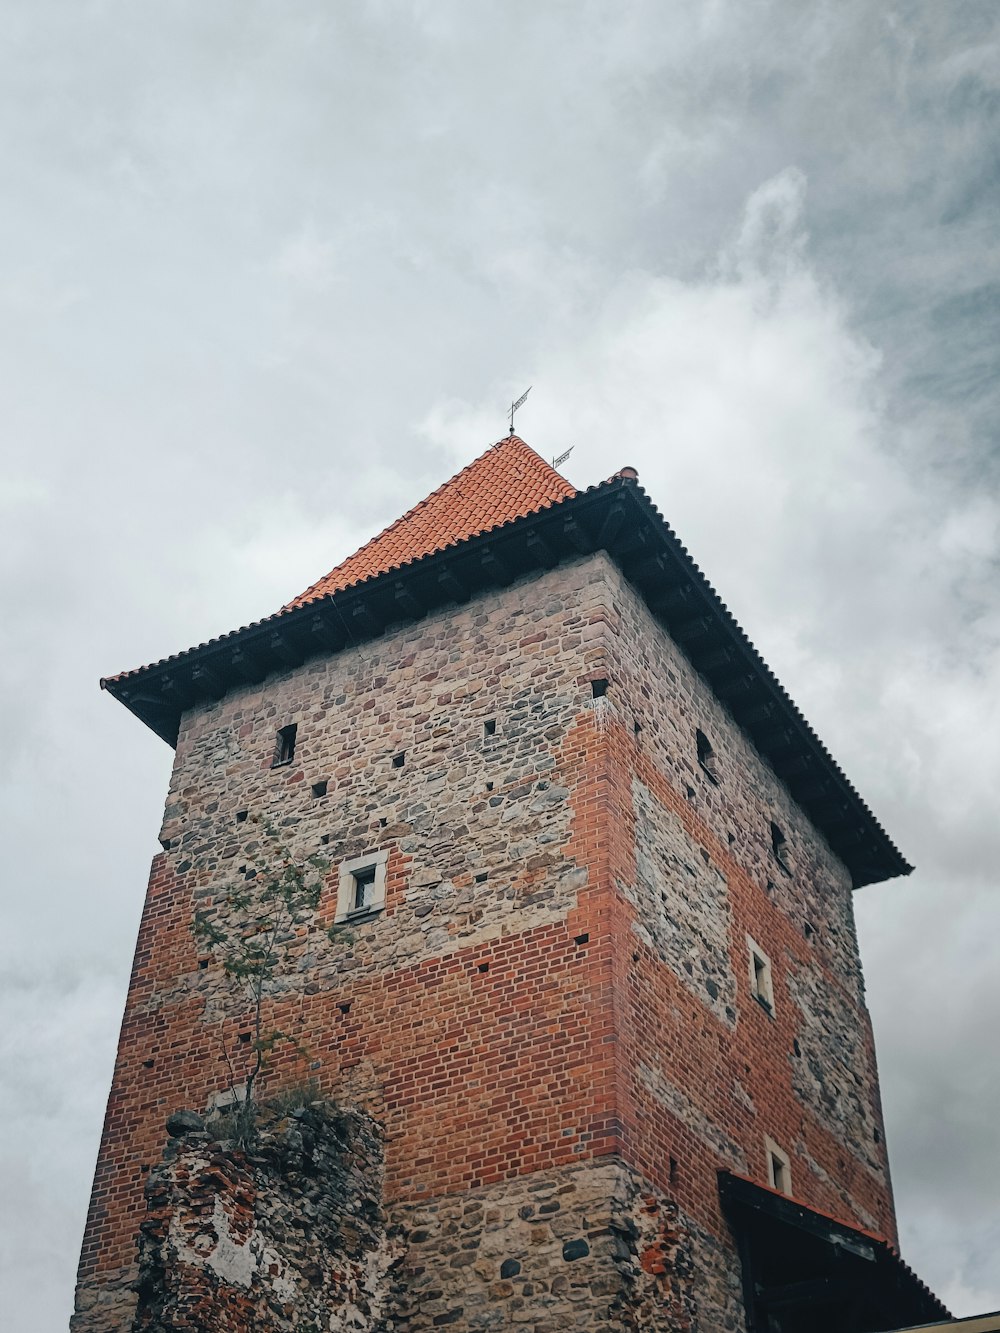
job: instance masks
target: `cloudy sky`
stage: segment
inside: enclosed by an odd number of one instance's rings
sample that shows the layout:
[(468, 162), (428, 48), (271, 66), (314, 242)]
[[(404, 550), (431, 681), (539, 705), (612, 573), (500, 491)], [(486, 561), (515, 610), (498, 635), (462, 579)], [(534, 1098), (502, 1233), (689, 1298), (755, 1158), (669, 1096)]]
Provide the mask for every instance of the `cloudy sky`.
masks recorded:
[(168, 748), (96, 687), (98, 680), (269, 613), (503, 433), (506, 404), (532, 383), (518, 429), (546, 457), (575, 446), (565, 472), (584, 486), (629, 463), (917, 870), (909, 880), (863, 889), (856, 902), (877, 1041), (904, 1256), (958, 1313), (999, 1307), (1000, 918), (1000, 649), (997, 335), (1000, 330), (1000, 5), (876, 0), (408, 0), (63, 0), (0, 0), (0, 421), (2, 425), (0, 780), (6, 859), (0, 958), (0, 1305), (16, 1333), (64, 1329), (136, 929), (172, 756)]

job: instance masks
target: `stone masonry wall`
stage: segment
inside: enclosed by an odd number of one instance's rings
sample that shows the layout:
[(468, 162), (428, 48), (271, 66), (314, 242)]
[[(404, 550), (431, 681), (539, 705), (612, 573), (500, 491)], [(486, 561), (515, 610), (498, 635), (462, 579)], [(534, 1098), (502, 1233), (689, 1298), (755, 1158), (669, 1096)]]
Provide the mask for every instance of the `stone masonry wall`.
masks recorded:
[[(447, 1326), (480, 1331), (515, 1325), (552, 1333), (611, 1327), (638, 1333), (669, 1333), (701, 1327), (699, 1300), (729, 1316), (715, 1327), (738, 1327), (740, 1288), (731, 1266), (704, 1263), (715, 1247), (670, 1202), (615, 1160), (542, 1171), (468, 1194), (449, 1195), (419, 1204), (397, 1203), (390, 1216), (383, 1207), (381, 1133), (374, 1121), (326, 1103), (313, 1103), (282, 1114), (263, 1110), (257, 1141), (249, 1151), (234, 1147), (217, 1117), (205, 1121), (187, 1111), (169, 1117), (167, 1149), (146, 1180), (146, 1215), (140, 1229), (137, 1306), (130, 1333), (415, 1333)], [(702, 1257), (701, 1271), (694, 1273), (693, 1241)]]
[(713, 1333), (741, 1327), (741, 1292), (738, 1268), (712, 1237), (702, 1234), (673, 1202), (616, 1159), (538, 1172), (467, 1194), (451, 1195), (395, 1209), (405, 1258), (394, 1272), (393, 1331), (413, 1333), (446, 1325), (475, 1332), (514, 1327), (537, 1333), (580, 1333), (584, 1330), (613, 1329), (639, 1333), (680, 1333), (698, 1329)]

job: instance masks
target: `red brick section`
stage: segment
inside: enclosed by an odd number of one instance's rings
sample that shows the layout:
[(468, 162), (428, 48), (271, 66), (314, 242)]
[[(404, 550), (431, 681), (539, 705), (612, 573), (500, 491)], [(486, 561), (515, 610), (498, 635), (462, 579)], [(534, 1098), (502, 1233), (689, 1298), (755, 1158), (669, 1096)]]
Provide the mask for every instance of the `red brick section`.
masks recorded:
[[(896, 1225), (891, 1194), (849, 1151), (818, 1124), (793, 1091), (788, 1056), (795, 1039), (795, 1005), (788, 993), (780, 960), (810, 961), (822, 967), (828, 986), (842, 985), (785, 915), (746, 874), (689, 803), (651, 763), (627, 727), (616, 721), (607, 727), (611, 781), (607, 827), (611, 842), (612, 873), (626, 883), (635, 880), (635, 845), (631, 782), (633, 774), (680, 818), (694, 843), (706, 849), (727, 880), (731, 907), (730, 962), (741, 985), (738, 1022), (734, 1029), (719, 1021), (641, 941), (630, 928), (634, 909), (617, 897), (614, 965), (619, 1049), (619, 1102), (623, 1125), (623, 1157), (680, 1204), (686, 1213), (719, 1238), (729, 1234), (718, 1203), (717, 1171), (728, 1162), (653, 1097), (636, 1072), (652, 1049), (670, 1051), (671, 1077), (702, 1113), (745, 1151), (751, 1176), (760, 1184), (768, 1183), (763, 1136), (766, 1132), (792, 1155), (793, 1197), (808, 1206), (841, 1218), (848, 1214), (843, 1188), (878, 1220), (878, 1233), (896, 1245)], [(748, 996), (745, 935), (768, 942), (773, 965), (774, 1017)], [(804, 1168), (792, 1148), (800, 1140), (828, 1179)], [(757, 1114), (731, 1097), (735, 1080), (746, 1087)], [(858, 1015), (874, 1061), (867, 1012)], [(848, 1216), (851, 1225), (865, 1229), (862, 1217)], [(677, 1163), (671, 1180), (670, 1157)]]
[(410, 562), (418, 558), (537, 511), (575, 494), (575, 489), (519, 437), (512, 435), (498, 442), (282, 609), (299, 606)]
[[(619, 1151), (620, 1137), (615, 1098), (611, 908), (606, 871), (604, 739), (584, 713), (563, 744), (556, 776), (574, 791), (574, 860), (587, 869), (590, 887), (580, 891), (578, 906), (559, 922), (513, 933), (396, 971), (362, 970), (338, 991), (320, 990), (275, 1006), (264, 1025), (307, 1034), (311, 1069), (302, 1055), (286, 1049), (273, 1068), (276, 1084), (316, 1077), (322, 1091), (336, 1098), (357, 1096), (386, 1126), (386, 1201), (455, 1192)], [(166, 855), (155, 857), (143, 916), (79, 1273), (80, 1284), (125, 1271), (135, 1258), (146, 1174), (164, 1150), (164, 1120), (174, 1108), (204, 1106), (207, 1096), (224, 1084), (219, 1027), (203, 1021), (203, 1000), (188, 997), (179, 981), (198, 967), (191, 929), (193, 883), (169, 872)], [(390, 852), (385, 917), (391, 917), (406, 893), (408, 861), (397, 849)], [(317, 927), (333, 917), (337, 888), (332, 875)], [(231, 1039), (244, 1023), (233, 1022)]]

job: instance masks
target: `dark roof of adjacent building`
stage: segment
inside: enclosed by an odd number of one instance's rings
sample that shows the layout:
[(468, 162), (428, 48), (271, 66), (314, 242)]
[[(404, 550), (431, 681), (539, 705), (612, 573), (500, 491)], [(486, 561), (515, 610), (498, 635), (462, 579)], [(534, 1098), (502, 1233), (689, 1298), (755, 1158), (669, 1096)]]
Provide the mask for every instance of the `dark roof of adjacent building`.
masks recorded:
[(893, 1333), (1000, 1333), (1000, 1311), (947, 1320), (943, 1322), (926, 1323), (918, 1325), (911, 1325), (907, 1328), (894, 1330)]
[(234, 685), (262, 680), (270, 673), (299, 665), (313, 654), (340, 651), (398, 624), (573, 557), (607, 551), (851, 871), (855, 887), (905, 873), (911, 869), (823, 745), (628, 468), (584, 491), (577, 491), (518, 437), (509, 435), (274, 615), (159, 661), (100, 681), (103, 686), (168, 743), (175, 744), (183, 711), (197, 702), (219, 698)]
[(923, 1323), (950, 1318), (949, 1310), (904, 1261), (889, 1239), (820, 1211), (742, 1176), (723, 1170), (719, 1172), (720, 1201), (736, 1235), (744, 1268), (744, 1286), (756, 1317), (764, 1311), (787, 1315), (793, 1328), (836, 1328), (842, 1333), (867, 1333), (871, 1330), (897, 1328), (900, 1321)]

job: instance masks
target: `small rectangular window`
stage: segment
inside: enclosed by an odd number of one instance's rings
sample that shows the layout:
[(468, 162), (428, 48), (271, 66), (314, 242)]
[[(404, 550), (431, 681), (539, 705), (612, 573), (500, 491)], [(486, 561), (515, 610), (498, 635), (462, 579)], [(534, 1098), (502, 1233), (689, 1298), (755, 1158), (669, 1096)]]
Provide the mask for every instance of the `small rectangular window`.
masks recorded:
[(765, 1135), (765, 1150), (767, 1161), (768, 1183), (770, 1187), (787, 1196), (791, 1196), (792, 1188), (789, 1156), (769, 1137)]
[(497, 730), (496, 718), (489, 718), (484, 723), (484, 737), (490, 737), (495, 735)]
[(774, 1015), (774, 1002), (770, 959), (748, 935), (748, 942), (750, 965), (749, 974), (751, 993), (770, 1015)]
[(376, 865), (370, 865), (353, 872), (354, 885), (351, 908), (352, 912), (361, 912), (370, 910), (372, 906), (376, 876)]
[(385, 908), (388, 850), (381, 850), (343, 863), (340, 868), (336, 920), (343, 921), (352, 917), (373, 914)]
[(702, 770), (714, 785), (718, 783), (718, 777), (715, 752), (706, 734), (699, 729), (695, 731), (698, 763)]
[(783, 831), (775, 822), (771, 821), (770, 826), (772, 851), (775, 859), (786, 874), (792, 874), (792, 861), (787, 839)]
[(297, 724), (293, 723), (285, 726), (278, 730), (272, 767), (288, 764), (292, 762), (295, 752), (297, 729)]

